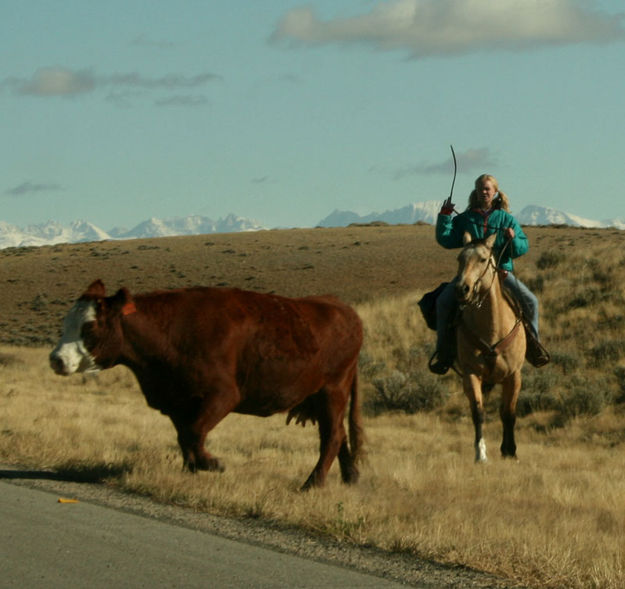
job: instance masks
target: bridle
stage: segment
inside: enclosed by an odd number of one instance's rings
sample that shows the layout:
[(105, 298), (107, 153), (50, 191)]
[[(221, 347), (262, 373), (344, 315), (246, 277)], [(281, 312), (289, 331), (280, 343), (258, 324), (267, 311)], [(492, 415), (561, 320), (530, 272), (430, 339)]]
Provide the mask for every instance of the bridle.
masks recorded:
[[(462, 309), (468, 305), (473, 306), (478, 309), (481, 308), (485, 301), (497, 275), (497, 267), (491, 254), (482, 272), (473, 285), (471, 291), (471, 295), (461, 307)], [(483, 289), (481, 288), (482, 282), (486, 274), (491, 267), (493, 271), (491, 281), (487, 288)], [(480, 295), (480, 291), (482, 291), (481, 297)]]
[[(508, 240), (499, 255), (498, 263), (495, 263), (492, 252), (482, 272), (474, 284), (470, 296), (466, 302), (460, 306), (460, 312), (458, 320), (458, 326), (465, 334), (475, 347), (480, 349), (488, 364), (492, 367), (496, 361), (496, 357), (511, 344), (519, 330), (523, 320), (518, 315), (514, 325), (508, 334), (492, 345), (485, 341), (470, 330), (462, 320), (462, 310), (468, 306), (470, 306), (480, 309), (484, 303), (499, 273), (499, 263), (503, 252), (512, 240)], [(487, 272), (492, 267), (493, 272), (491, 281), (487, 289), (481, 289), (481, 283)], [(480, 289), (483, 292), (480, 297)]]
[[(471, 296), (461, 305), (461, 309), (469, 305), (474, 306), (478, 309), (480, 309), (484, 303), (498, 273), (501, 260), (503, 254), (512, 240), (508, 239), (500, 252), (496, 264), (492, 251), (484, 268), (480, 275), (475, 282), (471, 290)], [(487, 288), (483, 290), (482, 296), (480, 297), (481, 284), (483, 279), (487, 272), (492, 267), (493, 271), (491, 281)]]

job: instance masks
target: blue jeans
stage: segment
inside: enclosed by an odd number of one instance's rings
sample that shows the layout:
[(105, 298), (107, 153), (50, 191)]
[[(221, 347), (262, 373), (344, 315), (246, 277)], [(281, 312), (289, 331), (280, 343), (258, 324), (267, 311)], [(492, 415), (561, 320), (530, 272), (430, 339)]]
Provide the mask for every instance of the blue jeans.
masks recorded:
[[(455, 293), (455, 285), (457, 281), (457, 276), (443, 289), (436, 301), (437, 323), (437, 350), (445, 350), (448, 343), (448, 328), (449, 322), (455, 313), (458, 305)], [(537, 340), (538, 338), (538, 301), (535, 295), (518, 279), (509, 271), (503, 282), (505, 287), (509, 290), (520, 305), (525, 318), (529, 323)]]

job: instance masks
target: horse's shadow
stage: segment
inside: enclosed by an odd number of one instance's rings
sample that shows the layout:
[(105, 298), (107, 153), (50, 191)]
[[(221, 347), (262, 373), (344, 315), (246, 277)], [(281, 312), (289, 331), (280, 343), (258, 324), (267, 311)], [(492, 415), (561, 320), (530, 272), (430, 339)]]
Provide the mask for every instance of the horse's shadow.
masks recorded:
[(118, 464), (103, 464), (67, 466), (54, 471), (48, 470), (22, 469), (0, 469), (0, 480), (42, 480), (66, 482), (98, 484), (106, 481), (112, 478), (116, 478), (132, 470), (130, 465), (122, 463)]

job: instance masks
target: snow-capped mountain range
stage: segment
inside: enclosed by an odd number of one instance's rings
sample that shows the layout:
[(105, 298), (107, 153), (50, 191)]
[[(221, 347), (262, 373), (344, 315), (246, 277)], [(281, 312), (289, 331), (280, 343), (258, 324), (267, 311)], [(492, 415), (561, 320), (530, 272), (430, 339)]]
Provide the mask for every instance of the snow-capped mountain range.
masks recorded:
[[(380, 221), (392, 224), (404, 223), (411, 224), (419, 221), (434, 224), (441, 207), (441, 201), (428, 201), (424, 202), (413, 203), (399, 209), (391, 210), (380, 213), (376, 212), (361, 216), (353, 212), (336, 210), (318, 223), (320, 227), (329, 227), (345, 226), (353, 223), (370, 223), (374, 221)], [(625, 219), (616, 218), (602, 221), (590, 220), (551, 208), (533, 205), (528, 205), (518, 213), (513, 213), (520, 225), (565, 225), (592, 228), (613, 227), (619, 229), (625, 229)]]
[[(164, 220), (152, 218), (140, 223), (132, 229), (114, 228), (107, 232), (87, 221), (75, 221), (67, 226), (54, 221), (22, 228), (0, 221), (0, 248), (52, 245), (56, 244), (129, 239), (264, 230), (268, 228), (253, 220), (231, 214), (215, 222), (209, 218), (195, 215)], [(412, 224), (419, 221), (434, 224), (441, 205), (440, 201), (429, 201), (410, 204), (398, 209), (364, 215), (360, 215), (354, 212), (336, 210), (318, 223), (319, 227), (342, 227), (353, 223), (362, 224), (380, 221), (390, 224)], [(547, 207), (530, 205), (514, 216), (522, 225), (564, 225), (593, 228), (610, 227), (625, 229), (625, 219), (613, 219), (602, 221), (596, 221), (583, 218)]]
[(255, 221), (231, 214), (216, 222), (206, 217), (196, 215), (165, 220), (151, 218), (129, 230), (117, 227), (107, 232), (87, 221), (75, 221), (66, 226), (54, 221), (22, 228), (0, 221), (0, 248), (51, 245), (62, 243), (72, 243), (119, 239), (129, 239), (217, 233), (221, 233), (262, 230), (267, 229)]

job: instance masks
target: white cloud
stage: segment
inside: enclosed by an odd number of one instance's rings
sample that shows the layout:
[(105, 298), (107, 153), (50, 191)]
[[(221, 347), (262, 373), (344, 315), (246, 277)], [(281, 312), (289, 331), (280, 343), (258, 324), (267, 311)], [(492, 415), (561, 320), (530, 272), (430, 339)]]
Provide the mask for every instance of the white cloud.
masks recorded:
[(176, 45), (175, 43), (168, 40), (162, 39), (158, 40), (146, 35), (142, 34), (133, 39), (131, 45), (139, 47), (143, 47), (161, 49), (173, 49)]
[[(440, 175), (453, 174), (453, 162), (451, 155), (446, 160), (434, 163), (422, 161), (392, 169), (379, 166), (373, 166), (370, 171), (376, 173), (380, 173), (391, 177), (395, 180), (401, 180), (409, 176)], [(470, 148), (463, 151), (456, 151), (459, 173), (483, 173), (497, 166), (499, 161), (489, 148)]]
[(187, 95), (177, 95), (175, 96), (171, 96), (155, 101), (155, 105), (158, 106), (191, 107), (207, 105), (209, 102), (207, 98), (203, 96)]
[(454, 55), (492, 48), (513, 50), (534, 48), (538, 46), (577, 43), (603, 43), (625, 40), (625, 31), (621, 25), (622, 15), (612, 16), (592, 9), (592, 1), (583, 3), (573, 0), (395, 0), (377, 3), (369, 13), (349, 18), (339, 18), (332, 20), (320, 20), (309, 6), (291, 9), (281, 20), (271, 37), (273, 41), (286, 41), (303, 44), (365, 44), (380, 50), (407, 50), (413, 57)]
[(171, 89), (197, 87), (203, 85), (212, 80), (221, 79), (217, 75), (206, 73), (189, 77), (176, 74), (169, 74), (158, 78), (154, 78), (143, 76), (138, 73), (134, 72), (132, 73), (114, 74), (110, 76), (101, 77), (101, 84), (105, 85), (129, 87), (136, 87), (148, 89)]
[(91, 72), (87, 70), (73, 72), (67, 69), (61, 68), (42, 68), (37, 70), (30, 80), (26, 80), (18, 81), (18, 93), (25, 94), (43, 96), (61, 96), (74, 95), (91, 91), (96, 87), (96, 82)]
[[(129, 97), (133, 90), (150, 91), (171, 91), (179, 89), (199, 88), (212, 81), (221, 79), (220, 76), (210, 73), (203, 73), (192, 76), (188, 76), (177, 74), (169, 74), (158, 77), (149, 77), (136, 72), (122, 73), (117, 73), (109, 75), (97, 75), (90, 70), (73, 70), (61, 67), (39, 68), (29, 79), (14, 76), (6, 78), (0, 82), (0, 88), (12, 88), (17, 94), (44, 97), (71, 96), (92, 92), (100, 88), (107, 88), (111, 90), (110, 95)], [(202, 97), (186, 102), (195, 104), (206, 99)]]
[(35, 183), (27, 181), (19, 185), (9, 189), (5, 190), (4, 194), (12, 196), (21, 196), (34, 193), (56, 191), (62, 190), (61, 186), (57, 184), (49, 184)]

